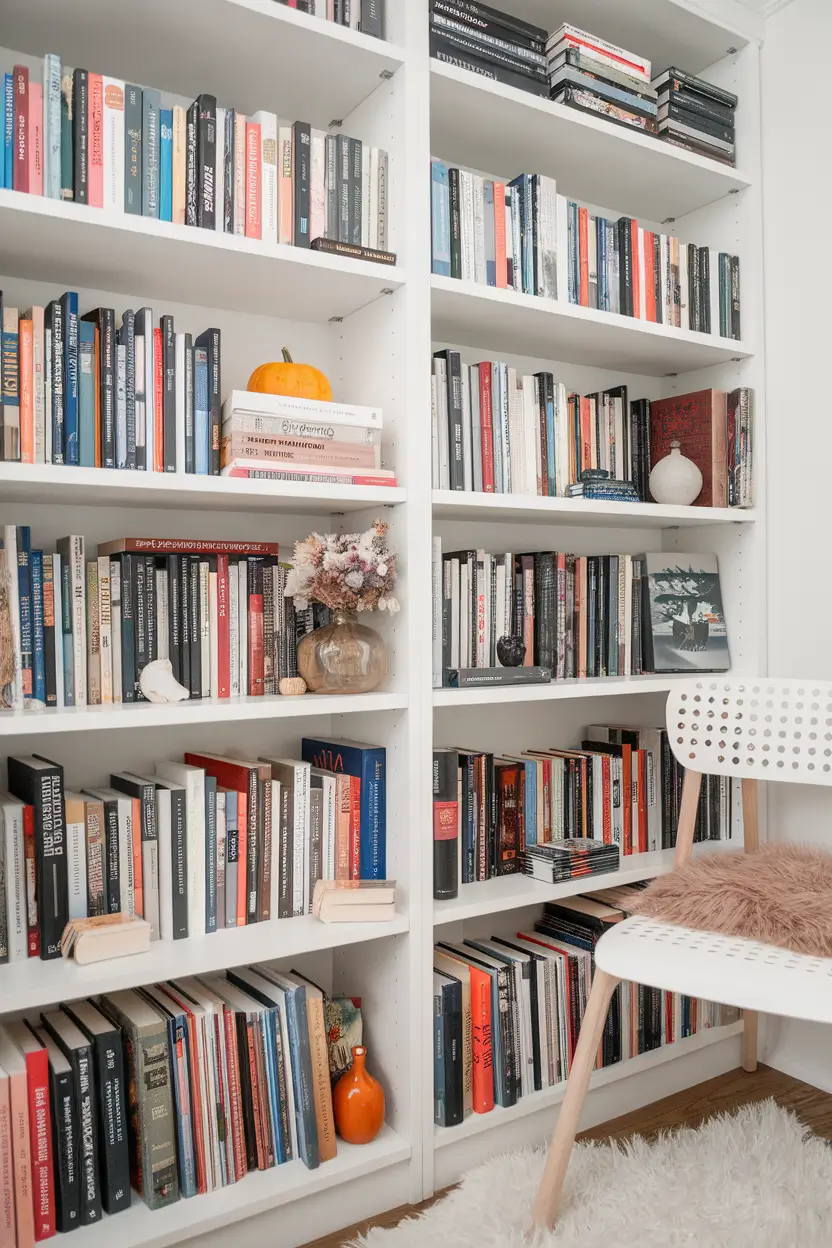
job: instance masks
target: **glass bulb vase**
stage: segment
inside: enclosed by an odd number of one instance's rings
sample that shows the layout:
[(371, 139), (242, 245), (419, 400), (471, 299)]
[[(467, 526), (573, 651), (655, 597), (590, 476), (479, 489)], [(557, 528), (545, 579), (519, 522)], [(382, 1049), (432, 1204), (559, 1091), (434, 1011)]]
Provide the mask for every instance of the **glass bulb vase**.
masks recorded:
[(306, 635), (298, 645), (297, 656), (298, 670), (310, 692), (326, 694), (354, 694), (371, 692), (377, 688), (387, 675), (387, 656), (385, 642), (376, 630), (358, 621), (356, 613), (343, 610), (333, 610), (331, 623)]

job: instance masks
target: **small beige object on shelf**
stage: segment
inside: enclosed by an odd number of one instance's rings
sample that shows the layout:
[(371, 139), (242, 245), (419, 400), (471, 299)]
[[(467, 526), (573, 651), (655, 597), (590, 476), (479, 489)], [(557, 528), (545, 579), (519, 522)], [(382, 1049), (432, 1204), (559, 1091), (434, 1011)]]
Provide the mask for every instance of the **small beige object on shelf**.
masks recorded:
[(332, 881), (318, 880), (315, 885), (313, 896), (312, 913), (323, 922), (383, 922), (392, 920), (395, 916), (395, 881), (367, 880)]
[(64, 958), (74, 957), (76, 962), (83, 965), (149, 951), (150, 945), (151, 925), (141, 917), (121, 914), (113, 914), (71, 920), (64, 929), (61, 944), (61, 953)]
[(279, 682), (279, 691), (282, 696), (301, 696), (307, 692), (307, 685), (305, 681), (302, 677), (284, 677)]

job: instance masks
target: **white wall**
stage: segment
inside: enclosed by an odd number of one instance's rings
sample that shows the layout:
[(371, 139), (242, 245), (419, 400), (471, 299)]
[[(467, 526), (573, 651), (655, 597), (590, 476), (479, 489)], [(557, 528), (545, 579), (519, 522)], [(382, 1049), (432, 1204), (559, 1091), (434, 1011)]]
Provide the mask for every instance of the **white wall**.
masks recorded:
[[(832, 406), (828, 384), (832, 367), (832, 254), (828, 242), (828, 217), (832, 196), (832, 162), (830, 158), (829, 67), (822, 57), (832, 38), (831, 0), (795, 0), (768, 19), (762, 58), (762, 125), (763, 139), (768, 442), (768, 670), (772, 675), (832, 678), (832, 594), (830, 590), (830, 522), (832, 518)], [(827, 1090), (832, 1090), (832, 1061), (829, 1029), (770, 1020), (767, 1025), (765, 1057), (774, 1065)], [(832, 792), (772, 784), (769, 788), (769, 836), (821, 843), (832, 851)]]

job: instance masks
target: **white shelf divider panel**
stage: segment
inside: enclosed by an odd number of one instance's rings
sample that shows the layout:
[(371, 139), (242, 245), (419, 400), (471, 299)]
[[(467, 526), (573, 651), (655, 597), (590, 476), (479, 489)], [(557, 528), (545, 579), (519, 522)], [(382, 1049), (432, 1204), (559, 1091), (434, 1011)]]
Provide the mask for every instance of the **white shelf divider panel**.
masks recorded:
[(434, 340), (486, 350), (592, 365), (601, 368), (657, 376), (682, 373), (750, 356), (754, 353), (744, 343), (571, 304), (441, 276), (432, 275), (432, 319)]
[[(744, 1025), (741, 1020), (725, 1026), (710, 1028), (691, 1036), (608, 1067), (595, 1070), (590, 1080), (590, 1089), (607, 1086), (630, 1076), (680, 1058), (741, 1033)], [(560, 1104), (565, 1094), (566, 1082), (520, 1099), (513, 1107), (496, 1107), (488, 1114), (472, 1114), (457, 1126), (450, 1128), (434, 1127), (434, 1143), (436, 1150), (448, 1147), (463, 1140), (498, 1128), (508, 1123)]]
[(570, 199), (596, 204), (607, 203), (611, 192), (615, 197), (612, 206), (618, 212), (656, 222), (680, 216), (748, 186), (750, 181), (738, 170), (603, 119), (564, 106), (460, 68), (431, 61), (431, 149), (438, 158), (467, 168), (495, 170), (508, 178), (526, 170), (556, 178), (558, 190)]
[(433, 689), (434, 708), (446, 708), (470, 705), (498, 705), (516, 703), (660, 693), (666, 693), (680, 681), (701, 679), (700, 674), (653, 675), (561, 680), (548, 683), (510, 686), (447, 688)]
[(270, 514), (299, 514), (348, 513), (374, 507), (387, 507), (404, 503), (406, 495), (402, 487), (337, 485), (331, 483), (297, 482), (275, 482), (226, 477), (219, 480), (215, 477), (36, 464), (0, 463), (0, 498), (4, 502), (17, 502), (93, 506), (123, 506), (152, 509)]
[(5, 190), (0, 190), (0, 269), (10, 275), (74, 287), (82, 274), (86, 286), (132, 294), (152, 290), (155, 299), (317, 322), (343, 317), (405, 282), (402, 268), (221, 233)]
[(462, 491), (433, 490), (433, 513), (436, 518), (463, 520), (471, 519), (498, 522), (563, 524), (571, 526), (640, 529), (689, 528), (734, 523), (748, 524), (757, 520), (754, 509), (682, 506), (635, 502), (619, 502)]
[(287, 106), (293, 110), (290, 119), (301, 118), (321, 127), (345, 117), (379, 85), (380, 77), (394, 73), (404, 61), (404, 49), (269, 0), (141, 0), (137, 4), (111, 3), (106, 0), (77, 0), (69, 6), (61, 0), (39, 0), (35, 6), (23, 0), (4, 0), (1, 44), (36, 57), (57, 49), (70, 66), (83, 65), (122, 79), (191, 97), (210, 90), (222, 105), (233, 106), (248, 115), (265, 108), (285, 118)]

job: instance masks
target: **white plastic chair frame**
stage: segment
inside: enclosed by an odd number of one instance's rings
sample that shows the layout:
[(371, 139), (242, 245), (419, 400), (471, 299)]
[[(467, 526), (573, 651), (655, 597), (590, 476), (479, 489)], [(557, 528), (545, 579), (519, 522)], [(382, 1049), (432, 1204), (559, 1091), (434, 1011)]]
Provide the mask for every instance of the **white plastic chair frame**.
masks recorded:
[[(729, 678), (713, 676), (675, 686), (667, 698), (666, 721), (670, 746), (677, 760), (686, 768), (674, 861), (679, 868), (691, 855), (702, 774), (716, 774), (741, 778), (745, 852), (755, 852), (758, 846), (758, 780), (832, 786), (832, 684), (809, 680)], [(533, 1227), (552, 1229), (555, 1223), (559, 1201), (612, 993), (623, 976), (610, 974), (597, 967), (556, 1128), (550, 1143), (545, 1168), (532, 1213)], [(757, 1012), (744, 1010), (743, 1068), (750, 1073), (757, 1065)], [(604, 943), (605, 936), (597, 943), (596, 958)], [(644, 922), (635, 918), (624, 923)]]

